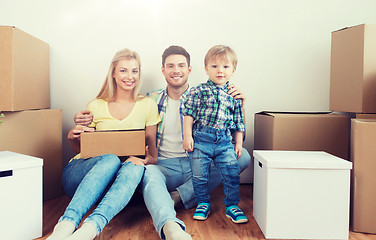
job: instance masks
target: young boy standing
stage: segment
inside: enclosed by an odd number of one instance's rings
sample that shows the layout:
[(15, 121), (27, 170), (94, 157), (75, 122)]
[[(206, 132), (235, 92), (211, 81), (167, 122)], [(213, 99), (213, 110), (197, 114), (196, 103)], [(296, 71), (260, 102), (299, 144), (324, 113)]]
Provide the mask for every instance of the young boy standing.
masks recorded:
[[(190, 157), (193, 176), (193, 183), (196, 200), (198, 204), (194, 214), (193, 218), (197, 220), (206, 220), (210, 211), (210, 192), (208, 186), (208, 180), (210, 172), (210, 167), (212, 160), (221, 173), (225, 197), (224, 202), (226, 209), (226, 216), (236, 223), (244, 223), (248, 221), (247, 217), (243, 213), (238, 206), (239, 200), (240, 169), (237, 160), (242, 155), (242, 145), (245, 129), (244, 119), (242, 105), (242, 101), (235, 99), (227, 93), (229, 82), (236, 69), (237, 63), (237, 56), (229, 46), (218, 45), (211, 48), (205, 56), (205, 70), (210, 80), (191, 89), (187, 98), (184, 103), (183, 116), (184, 114), (183, 129), (183, 148), (188, 152)], [(232, 143), (232, 133), (235, 141), (235, 147)]]

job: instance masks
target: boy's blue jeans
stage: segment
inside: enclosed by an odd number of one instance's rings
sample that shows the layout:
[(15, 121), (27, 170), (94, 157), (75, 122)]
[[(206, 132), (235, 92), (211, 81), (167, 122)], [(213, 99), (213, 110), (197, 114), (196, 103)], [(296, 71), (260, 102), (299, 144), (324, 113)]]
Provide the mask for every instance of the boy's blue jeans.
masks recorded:
[(74, 159), (67, 164), (63, 172), (63, 187), (67, 195), (72, 198), (64, 214), (58, 221), (66, 220), (74, 223), (77, 228), (84, 216), (94, 204), (101, 200), (95, 210), (86, 218), (84, 222), (90, 222), (96, 227), (99, 234), (110, 220), (128, 204), (143, 176), (145, 167), (128, 162), (121, 163), (120, 159), (116, 156), (111, 154), (107, 154), (87, 159)]
[(195, 125), (193, 130), (194, 150), (189, 153), (192, 171), (192, 180), (197, 203), (210, 203), (210, 197), (209, 180), (211, 163), (213, 162), (219, 171), (223, 184), (224, 196), (225, 194), (224, 202), (225, 206), (237, 205), (240, 201), (239, 195), (240, 173), (240, 168), (237, 160), (237, 156), (232, 143), (232, 137), (229, 129), (217, 129), (201, 125)]

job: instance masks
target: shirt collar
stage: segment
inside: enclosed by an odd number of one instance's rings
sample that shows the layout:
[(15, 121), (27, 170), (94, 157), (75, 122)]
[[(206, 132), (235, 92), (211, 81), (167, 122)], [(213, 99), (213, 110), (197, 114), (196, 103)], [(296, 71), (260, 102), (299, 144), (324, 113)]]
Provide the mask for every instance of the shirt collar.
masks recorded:
[(212, 80), (208, 79), (207, 84), (212, 87), (216, 87), (220, 88), (224, 90), (226, 90), (229, 85), (229, 81), (227, 81), (225, 85), (221, 86), (214, 83)]

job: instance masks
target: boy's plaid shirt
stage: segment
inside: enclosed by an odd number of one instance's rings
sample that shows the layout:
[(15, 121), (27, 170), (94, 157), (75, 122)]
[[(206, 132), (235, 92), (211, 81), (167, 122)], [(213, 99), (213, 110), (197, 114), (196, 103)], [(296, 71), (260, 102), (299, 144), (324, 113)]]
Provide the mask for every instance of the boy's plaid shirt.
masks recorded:
[[(145, 94), (156, 102), (158, 106), (158, 110), (161, 118), (161, 122), (158, 126), (157, 133), (157, 146), (159, 145), (165, 126), (165, 117), (168, 101), (167, 88), (163, 89), (161, 89), (150, 92)], [(184, 106), (183, 103), (185, 100), (187, 96), (189, 91), (187, 89), (182, 95), (180, 101), (180, 111), (181, 129), (183, 125), (183, 114), (182, 116)]]
[(235, 99), (227, 93), (228, 82), (223, 86), (216, 85), (209, 79), (206, 83), (202, 83), (196, 87), (192, 87), (184, 102), (183, 115), (187, 115), (192, 116), (194, 120), (206, 126), (207, 126), (219, 129), (230, 129), (234, 132), (239, 131), (245, 132), (245, 128), (242, 105), (242, 99)]

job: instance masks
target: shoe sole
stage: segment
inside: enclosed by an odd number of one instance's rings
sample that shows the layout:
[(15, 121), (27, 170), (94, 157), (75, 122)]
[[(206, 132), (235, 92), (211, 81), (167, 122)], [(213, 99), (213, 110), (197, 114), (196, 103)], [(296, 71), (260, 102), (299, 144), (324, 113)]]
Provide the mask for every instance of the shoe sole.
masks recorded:
[(197, 216), (193, 216), (193, 219), (202, 221), (207, 219), (210, 213), (210, 210), (207, 215), (205, 216), (207, 217)]
[(248, 222), (248, 219), (241, 219), (237, 221), (236, 221), (230, 216), (226, 214), (226, 217), (232, 220), (232, 222), (237, 223), (244, 223)]

